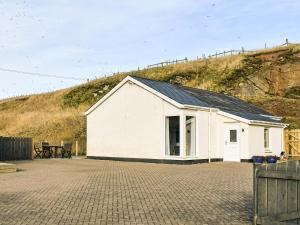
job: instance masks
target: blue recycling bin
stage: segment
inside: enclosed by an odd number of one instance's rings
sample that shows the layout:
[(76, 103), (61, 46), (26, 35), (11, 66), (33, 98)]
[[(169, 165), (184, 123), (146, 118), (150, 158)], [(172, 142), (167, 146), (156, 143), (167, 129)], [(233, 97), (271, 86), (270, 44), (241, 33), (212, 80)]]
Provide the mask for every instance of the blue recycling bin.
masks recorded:
[(267, 163), (276, 163), (277, 161), (277, 156), (267, 156), (266, 159)]
[(252, 157), (253, 163), (263, 163), (265, 161), (265, 157), (263, 156), (254, 156)]

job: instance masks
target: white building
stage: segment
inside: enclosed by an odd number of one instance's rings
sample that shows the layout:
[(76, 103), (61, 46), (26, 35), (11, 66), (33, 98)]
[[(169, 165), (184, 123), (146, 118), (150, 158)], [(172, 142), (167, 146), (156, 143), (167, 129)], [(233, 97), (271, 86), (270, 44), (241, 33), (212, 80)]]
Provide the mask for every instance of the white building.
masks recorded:
[(168, 83), (135, 77), (127, 77), (86, 112), (87, 120), (87, 158), (110, 159), (132, 161), (141, 161), (175, 163), (192, 163), (214, 161), (248, 161), (253, 155), (279, 155), (284, 148), (283, 137), (285, 124), (281, 123), (279, 117), (275, 117), (264, 111), (235, 97), (203, 90), (179, 86)]

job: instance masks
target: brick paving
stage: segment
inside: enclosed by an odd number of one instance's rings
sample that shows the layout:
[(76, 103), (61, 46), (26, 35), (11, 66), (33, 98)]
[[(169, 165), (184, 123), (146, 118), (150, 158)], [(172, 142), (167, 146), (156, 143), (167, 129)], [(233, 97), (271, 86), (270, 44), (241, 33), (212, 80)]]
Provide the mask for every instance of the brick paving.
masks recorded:
[(77, 160), (41, 160), (22, 162), (17, 162), (17, 167), (22, 171), (8, 174), (0, 174), (0, 225), (50, 225), (54, 224), (63, 225), (108, 225), (112, 224), (129, 225), (185, 225), (199, 224), (206, 225), (251, 224), (252, 204), (252, 165), (245, 163), (222, 163), (187, 165), (173, 165), (89, 160), (85, 159)]

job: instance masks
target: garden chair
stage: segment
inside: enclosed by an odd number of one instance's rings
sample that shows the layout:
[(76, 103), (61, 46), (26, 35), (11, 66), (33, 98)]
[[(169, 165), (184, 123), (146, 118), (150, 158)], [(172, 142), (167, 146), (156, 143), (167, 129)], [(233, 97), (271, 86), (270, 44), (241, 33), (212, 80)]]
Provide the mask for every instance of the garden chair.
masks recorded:
[(45, 158), (53, 158), (53, 152), (51, 148), (50, 147), (48, 142), (42, 142), (42, 157)]
[(64, 143), (62, 151), (62, 158), (66, 158), (65, 157), (70, 159), (71, 157), (72, 159), (72, 143)]
[(41, 148), (40, 143), (36, 142), (35, 144), (34, 142), (34, 150), (35, 154), (34, 158), (40, 158), (40, 160), (43, 156), (43, 150)]

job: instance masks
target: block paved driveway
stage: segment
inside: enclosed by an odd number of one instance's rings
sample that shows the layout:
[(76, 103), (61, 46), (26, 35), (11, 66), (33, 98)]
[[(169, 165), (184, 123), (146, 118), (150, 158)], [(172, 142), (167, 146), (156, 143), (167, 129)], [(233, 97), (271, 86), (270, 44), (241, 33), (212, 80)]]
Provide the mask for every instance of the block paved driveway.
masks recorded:
[(252, 206), (252, 165), (245, 163), (221, 163), (186, 165), (174, 165), (128, 162), (103, 161), (82, 159), (78, 160), (55, 159), (51, 160), (43, 160), (16, 162), (21, 171), (9, 174), (0, 174), (0, 225), (48, 225), (52, 224), (67, 225), (128, 224), (132, 225), (145, 224), (149, 225), (207, 224), (211, 225), (220, 224), (251, 224)]

